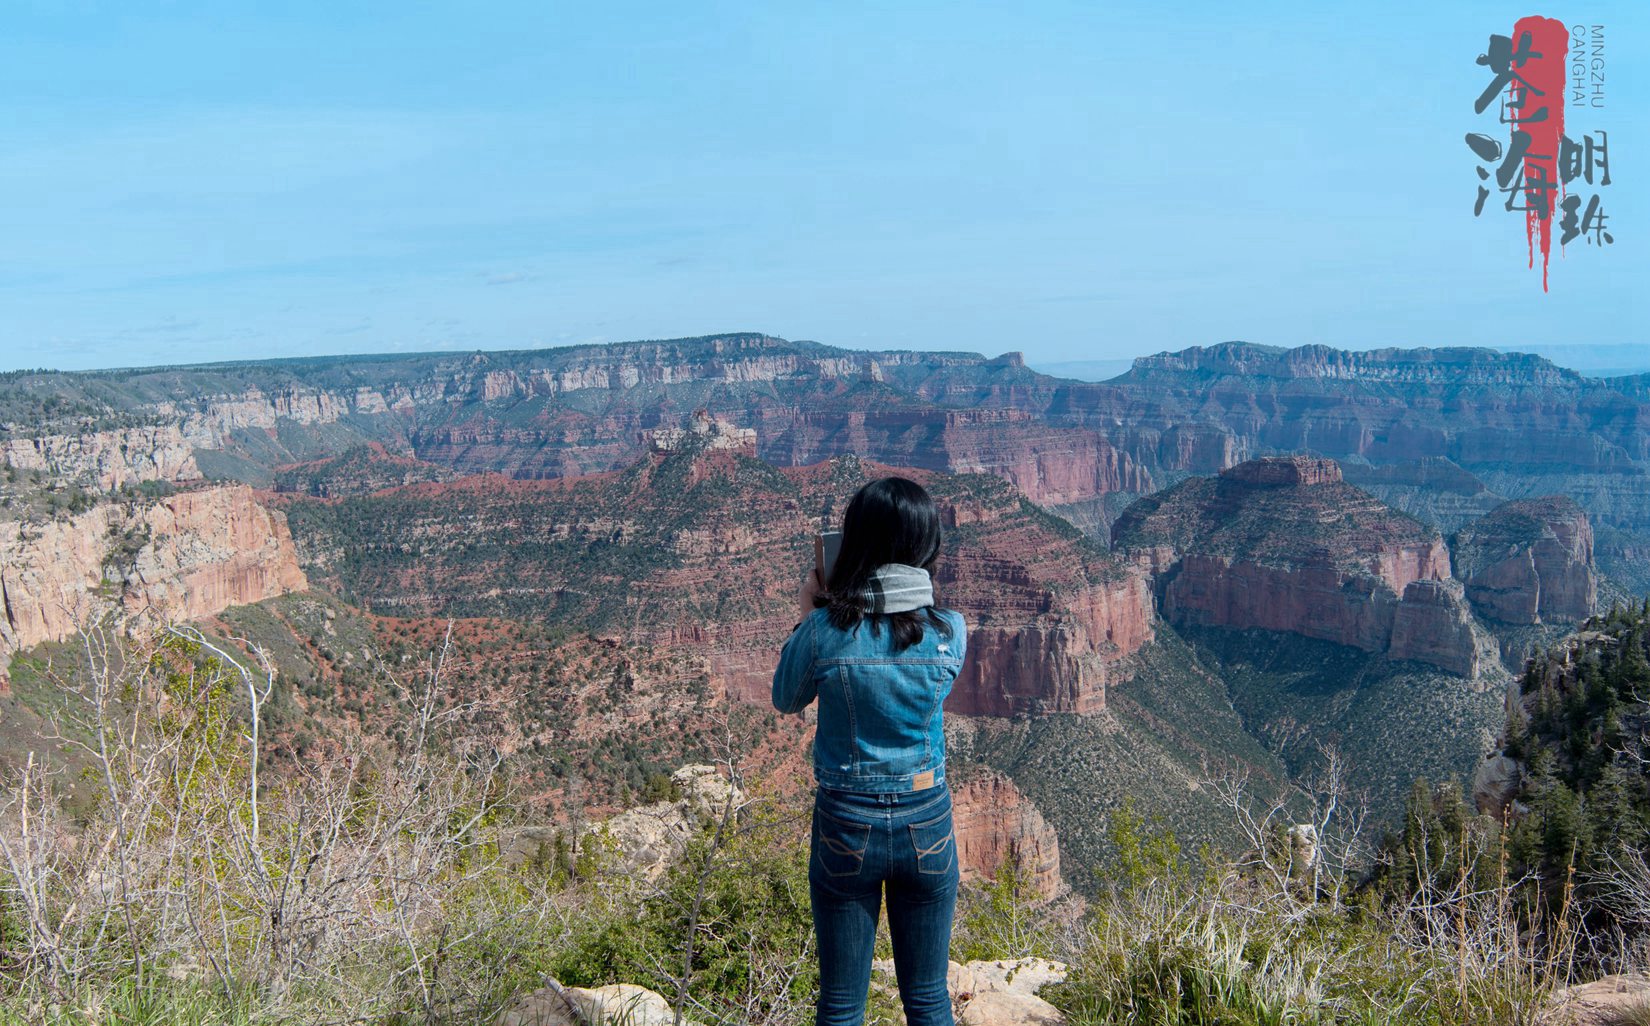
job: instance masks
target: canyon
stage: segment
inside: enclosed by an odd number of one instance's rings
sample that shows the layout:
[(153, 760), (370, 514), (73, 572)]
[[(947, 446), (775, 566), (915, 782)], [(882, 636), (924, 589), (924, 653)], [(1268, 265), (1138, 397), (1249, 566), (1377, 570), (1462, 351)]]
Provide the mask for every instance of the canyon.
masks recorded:
[[(1475, 350), (1283, 350), (1237, 342), (1144, 358), (1111, 382), (1079, 382), (1031, 372), (1018, 354), (864, 351), (742, 334), (544, 351), (318, 359), (97, 373), (12, 375), (0, 382), (0, 598), (0, 665), (114, 612), (140, 623), (194, 618), (222, 636), (269, 638), (279, 651), (293, 718), (271, 736), (285, 759), (344, 731), (391, 729), (396, 708), (368, 683), (369, 652), (433, 645), (450, 617), (469, 635), (469, 664), (455, 676), (474, 710), (469, 726), (520, 758), (530, 804), (561, 816), (576, 793), (594, 807), (621, 801), (658, 768), (702, 758), (713, 716), (735, 716), (752, 741), (800, 775), (806, 726), (765, 710), (774, 657), (796, 618), (792, 600), (812, 542), (864, 480), (894, 472), (924, 483), (939, 503), (947, 536), (935, 588), (970, 624), (969, 658), (946, 706), (957, 729), (961, 844), (969, 873), (993, 873), (1012, 852), (1044, 894), (1107, 850), (1099, 824), (1124, 794), (1141, 794), (1205, 838), (1216, 810), (1198, 790), (1200, 766), (1235, 763), (1278, 782), (1303, 769), (1307, 742), (1340, 739), (1390, 802), (1411, 769), (1464, 773), (1499, 722), (1495, 692), (1540, 631), (1585, 617), (1605, 595), (1650, 586), (1650, 390), (1638, 379), (1588, 380), (1537, 358)], [(1440, 709), (1389, 728), (1380, 709)]]
[[(105, 481), (128, 477), (228, 476), (268, 487), (279, 467), (328, 457), (369, 441), (460, 475), (494, 472), (519, 479), (572, 476), (622, 467), (635, 457), (641, 431), (680, 428), (695, 408), (754, 433), (754, 455), (777, 465), (804, 465), (847, 453), (892, 465), (1001, 476), (1038, 504), (1064, 511), (1102, 538), (1126, 502), (1192, 475), (1211, 475), (1254, 456), (1308, 452), (1340, 462), (1355, 484), (1449, 533), (1502, 502), (1562, 492), (1580, 504), (1597, 530), (1600, 569), (1636, 588), (1647, 582), (1639, 555), (1650, 537), (1650, 391), (1644, 377), (1589, 379), (1535, 356), (1476, 349), (1385, 349), (1351, 353), (1316, 344), (1289, 350), (1238, 341), (1139, 358), (1130, 371), (1107, 382), (1077, 382), (1030, 371), (1019, 354), (853, 350), (756, 334), (531, 351), (302, 360), (82, 375), (23, 375), (0, 391), (1, 444), (16, 457)], [(74, 450), (81, 426), (98, 419), (140, 422), (167, 457), (130, 466)], [(73, 415), (27, 416), (43, 392)], [(94, 446), (108, 452), (119, 448), (118, 430)]]
[(630, 644), (703, 655), (718, 687), (739, 702), (766, 704), (775, 655), (796, 617), (785, 604), (809, 562), (812, 536), (865, 480), (889, 474), (906, 475), (931, 489), (948, 531), (935, 586), (942, 602), (965, 612), (970, 624), (969, 656), (946, 708), (968, 716), (1100, 712), (1124, 662), (1152, 639), (1153, 614), (1147, 580), (1064, 522), (1044, 514), (1001, 479), (886, 466), (847, 456), (804, 467), (774, 467), (721, 440), (740, 436), (710, 430), (652, 439), (647, 453), (625, 470), (529, 483), (483, 478), (411, 486), (335, 502), (275, 496), (294, 522), (302, 556), (315, 579), (380, 615), (500, 615), (555, 620)]

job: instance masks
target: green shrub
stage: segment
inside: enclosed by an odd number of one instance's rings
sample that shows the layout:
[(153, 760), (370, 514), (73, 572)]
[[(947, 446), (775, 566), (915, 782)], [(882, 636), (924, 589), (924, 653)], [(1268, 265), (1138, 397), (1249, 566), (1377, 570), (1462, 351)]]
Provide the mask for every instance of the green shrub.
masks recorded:
[(1018, 849), (1013, 847), (994, 877), (978, 884), (964, 885), (960, 890), (950, 956), (959, 962), (1037, 957), (1058, 957), (1059, 945), (1047, 900), (1037, 891), (1033, 874)]
[[(760, 807), (719, 831), (713, 822), (690, 840), (683, 858), (669, 869), (654, 892), (646, 894), (635, 904), (618, 903), (599, 909), (597, 915), (582, 923), (566, 947), (550, 961), (549, 973), (567, 985), (596, 986), (616, 982), (638, 983), (673, 999), (684, 977), (693, 998), (712, 1009), (741, 1009), (753, 1000), (811, 1004), (818, 973), (811, 957), (813, 934), (808, 894), (806, 837), (798, 837), (794, 819), (775, 807)], [(765, 993), (776, 980), (782, 984), (782, 993)], [(691, 936), (692, 958), (687, 956)]]

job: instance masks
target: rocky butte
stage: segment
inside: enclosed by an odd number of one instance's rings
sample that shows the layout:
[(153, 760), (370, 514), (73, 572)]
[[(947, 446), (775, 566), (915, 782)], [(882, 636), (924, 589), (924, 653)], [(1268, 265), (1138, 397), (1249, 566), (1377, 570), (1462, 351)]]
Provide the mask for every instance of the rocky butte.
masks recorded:
[(1393, 510), (1344, 481), (1334, 460), (1292, 455), (1250, 460), (1211, 478), (1192, 478), (1129, 506), (1113, 526), (1114, 548), (1153, 575), (1162, 614), (1171, 622), (1292, 632), (1402, 659), (1414, 659), (1466, 677), (1476, 676), (1491, 649), (1476, 634), (1460, 583), (1451, 578), (1449, 552), (1437, 531)]
[(1457, 533), (1452, 542), (1457, 576), (1465, 583), (1467, 597), (1487, 617), (1514, 625), (1580, 621), (1591, 615), (1598, 601), (1598, 581), (1593, 559), (1593, 533), (1588, 517), (1578, 504), (1563, 495), (1505, 503)]
[(667, 452), (689, 448), (708, 450), (734, 450), (754, 457), (756, 449), (756, 433), (753, 429), (737, 427), (726, 421), (711, 416), (704, 408), (695, 411), (685, 428), (663, 427), (640, 432), (638, 438), (653, 452)]

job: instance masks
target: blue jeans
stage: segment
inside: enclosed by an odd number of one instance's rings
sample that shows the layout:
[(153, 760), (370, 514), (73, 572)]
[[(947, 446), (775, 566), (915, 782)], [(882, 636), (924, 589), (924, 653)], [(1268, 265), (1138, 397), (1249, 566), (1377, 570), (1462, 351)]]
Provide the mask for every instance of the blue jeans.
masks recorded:
[(816, 793), (812, 829), (809, 880), (821, 975), (815, 1026), (861, 1026), (864, 1020), (875, 937), (885, 888), (896, 975), (908, 1026), (953, 1026), (947, 983), (950, 939), (959, 878), (950, 789), (943, 784), (922, 791), (886, 794), (861, 794), (820, 789)]

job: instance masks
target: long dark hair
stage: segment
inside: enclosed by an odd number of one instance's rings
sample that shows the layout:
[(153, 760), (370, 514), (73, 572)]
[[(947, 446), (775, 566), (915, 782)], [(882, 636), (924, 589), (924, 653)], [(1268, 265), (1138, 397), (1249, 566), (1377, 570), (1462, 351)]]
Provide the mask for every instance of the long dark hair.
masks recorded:
[(930, 495), (919, 483), (893, 475), (868, 482), (855, 493), (843, 513), (841, 546), (826, 583), (826, 593), (815, 598), (816, 607), (827, 607), (829, 621), (840, 630), (850, 630), (863, 620), (870, 620), (873, 630), (884, 621), (893, 633), (896, 649), (903, 649), (919, 641), (930, 623), (944, 636), (950, 635), (950, 626), (931, 605), (921, 609), (881, 614), (865, 613), (864, 605), (873, 573), (882, 564), (900, 563), (932, 571), (941, 549), (942, 536), (940, 515)]

